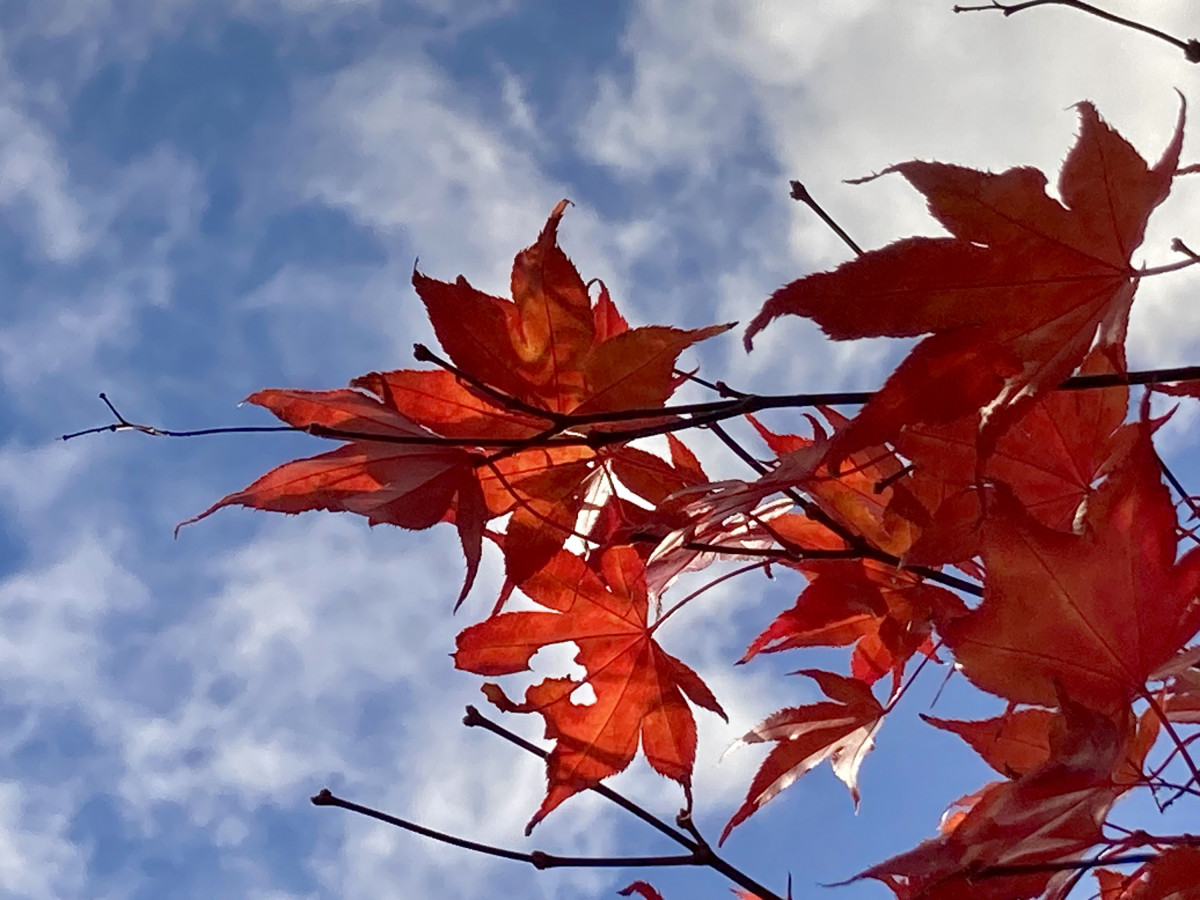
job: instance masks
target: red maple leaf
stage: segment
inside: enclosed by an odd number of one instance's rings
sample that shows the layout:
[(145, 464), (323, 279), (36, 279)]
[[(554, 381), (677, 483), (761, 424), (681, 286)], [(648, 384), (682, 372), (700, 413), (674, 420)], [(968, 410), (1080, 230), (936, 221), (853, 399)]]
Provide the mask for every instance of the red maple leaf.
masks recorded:
[[(850, 880), (872, 877), (888, 884), (899, 900), (959, 900), (966, 897), (988, 900), (1026, 900), (1040, 895), (1054, 876), (1052, 865), (1039, 872), (1038, 866), (1072, 860), (1102, 839), (1101, 824), (1114, 801), (1140, 778), (1143, 762), (1157, 732), (1156, 728), (1134, 727), (1127, 708), (1118, 712), (1116, 719), (1062, 698), (1062, 709), (1045, 721), (1045, 760), (1009, 781), (994, 783), (960, 801), (967, 811), (956, 813), (943, 824), (941, 836), (869, 868)], [(1031, 866), (1030, 871), (1007, 874), (987, 870), (1005, 866)]]
[(309, 391), (271, 389), (252, 394), (246, 401), (264, 407), (295, 428), (360, 435), (341, 447), (314, 457), (292, 461), (277, 467), (242, 490), (227, 495), (178, 528), (204, 518), (223, 507), (236, 504), (262, 510), (293, 513), (316, 509), (351, 512), (366, 516), (371, 524), (387, 523), (420, 530), (447, 519), (456, 522), (467, 563), (467, 572), (459, 600), (469, 591), (481, 558), (483, 529), (487, 516), (483, 493), (473, 472), (479, 458), (460, 448), (438, 445), (437, 436), (418, 425), (386, 401), (355, 390)]
[(662, 895), (651, 885), (644, 881), (639, 880), (633, 882), (624, 888), (618, 891), (619, 895), (629, 897), (636, 893), (645, 900), (663, 900)]
[[(719, 704), (696, 672), (658, 646), (651, 621), (642, 560), (632, 547), (614, 547), (601, 555), (598, 573), (579, 557), (563, 550), (519, 588), (548, 612), (504, 612), (466, 629), (457, 637), (456, 667), (483, 675), (503, 675), (526, 671), (534, 654), (545, 645), (572, 641), (580, 648), (575, 660), (587, 671), (582, 681), (559, 677), (548, 678), (528, 689), (523, 703), (512, 702), (497, 685), (484, 685), (485, 694), (505, 712), (538, 712), (546, 721), (546, 736), (556, 742), (547, 760), (548, 793), (527, 827), (527, 832), (565, 799), (628, 767), (640, 743), (651, 768), (683, 785), (690, 805), (690, 783), (696, 748), (695, 724), (687, 700), (726, 717)], [(589, 706), (574, 702), (570, 696), (585, 683), (592, 687), (596, 698)]]
[(652, 409), (662, 405), (678, 384), (672, 374), (677, 356), (694, 343), (730, 329), (732, 324), (687, 330), (655, 325), (629, 329), (603, 289), (595, 307), (577, 270), (557, 244), (557, 228), (569, 201), (561, 201), (553, 211), (537, 241), (515, 257), (512, 273), (512, 301), (481, 293), (461, 277), (451, 285), (414, 272), (413, 284), (424, 303), (442, 348), (463, 373), (529, 406), (557, 414), (591, 415), (619, 410)]
[(1145, 681), (1200, 629), (1200, 548), (1192, 549), (1176, 564), (1176, 516), (1151, 441), (1151, 425), (1143, 420), (1126, 458), (1094, 493), (1075, 532), (1055, 531), (1030, 516), (1009, 490), (997, 490), (983, 525), (983, 556), (988, 572), (982, 604), (971, 613), (944, 623), (939, 630), (966, 676), (977, 686), (1016, 702), (1053, 706), (1060, 689), (1073, 699), (1100, 709), (1121, 705), (1145, 691)]
[(1106, 869), (1095, 870), (1100, 890), (1100, 900), (1200, 900), (1200, 878), (1196, 877), (1200, 869), (1200, 847), (1190, 846), (1181, 846), (1165, 850), (1161, 855), (1129, 874)]
[[(916, 503), (895, 504), (895, 514), (911, 518), (921, 529), (920, 536), (904, 555), (908, 565), (932, 565), (961, 562), (978, 554), (983, 513), (978, 478), (1006, 483), (1023, 507), (1037, 520), (1055, 530), (1070, 530), (1080, 504), (1095, 490), (1095, 484), (1126, 452), (1137, 431), (1135, 425), (1123, 425), (1128, 409), (1128, 387), (1056, 392), (1040, 397), (999, 440), (993, 452), (981, 463), (976, 442), (982, 416), (978, 412), (946, 425), (914, 425), (896, 436), (895, 448), (910, 461), (913, 474), (899, 485)], [(1110, 374), (1113, 366), (1101, 352), (1093, 351), (1080, 370), (1080, 374)]]
[(930, 213), (953, 235), (949, 238), (907, 238), (847, 262), (833, 272), (811, 275), (782, 287), (767, 302), (747, 330), (746, 343), (774, 318), (785, 313), (812, 318), (834, 340), (876, 336), (928, 336), (859, 414), (852, 429), (831, 449), (831, 461), (888, 438), (914, 422), (945, 423), (988, 405), (989, 414), (979, 434), (984, 453), (1032, 400), (1055, 387), (1077, 367), (1096, 339), (1122, 371), (1125, 327), (1139, 275), (1130, 258), (1142, 240), (1148, 216), (1168, 196), (1182, 144), (1183, 111), (1173, 138), (1160, 161), (1151, 168), (1124, 139), (1101, 120), (1091, 103), (1079, 103), (1080, 135), (1064, 164), (1058, 184), (1062, 204), (1045, 193), (1046, 176), (1033, 168), (1015, 168), (995, 175), (948, 164), (914, 161), (891, 166), (927, 197)]
[(722, 844), (733, 829), (802, 776), (828, 758), (836, 775), (849, 787), (856, 806), (858, 802), (857, 773), (866, 754), (871, 748), (884, 711), (866, 684), (856, 679), (818, 670), (803, 670), (797, 673), (813, 677), (829, 700), (775, 712), (733, 746), (766, 742), (776, 742), (752, 781), (745, 800), (726, 825), (719, 840)]
[[(679, 384), (673, 373), (678, 355), (693, 344), (731, 328), (729, 324), (691, 330), (652, 326), (630, 329), (602, 285), (598, 301), (593, 305), (585, 283), (557, 243), (557, 229), (568, 203), (564, 200), (553, 210), (536, 242), (515, 256), (511, 277), (512, 301), (476, 291), (462, 276), (451, 285), (414, 272), (413, 284), (424, 303), (442, 347), (464, 375), (510, 398), (521, 416), (508, 412), (506, 427), (526, 428), (523, 436), (533, 438), (564, 415), (601, 417), (599, 421), (581, 421), (570, 426), (571, 433), (634, 427), (638, 421), (604, 422), (603, 413), (660, 408)], [(512, 504), (488, 503), (496, 515), (513, 511), (504, 546), (507, 575), (515, 584), (531, 576), (559, 550), (576, 525), (596, 465), (585, 447), (573, 459), (528, 470), (519, 460), (506, 464), (522, 470), (521, 478), (509, 478), (505, 472), (483, 473), (482, 478), (496, 477)], [(427, 409), (412, 409), (413, 418), (442, 433)], [(606, 461), (620, 458), (625, 448), (613, 446), (602, 455)], [(426, 407), (426, 400), (414, 397), (416, 407)], [(503, 401), (491, 396), (490, 404), (504, 406)], [(401, 410), (410, 410), (397, 395)], [(460, 386), (459, 393), (478, 394)]]
[[(574, 531), (588, 489), (605, 463), (633, 472), (646, 454), (617, 443), (597, 450), (568, 440), (591, 430), (630, 426), (603, 422), (603, 413), (659, 408), (679, 384), (672, 371), (679, 354), (694, 343), (729, 329), (730, 324), (687, 330), (655, 326), (630, 329), (602, 286), (595, 306), (579, 274), (556, 243), (557, 227), (567, 203), (557, 205), (536, 243), (515, 256), (512, 279), (513, 301), (482, 295), (461, 278), (451, 285), (414, 273), (413, 281), (442, 343), (463, 376), (444, 370), (372, 372), (351, 381), (352, 391), (262, 391), (249, 398), (294, 426), (349, 443), (327, 454), (283, 464), (241, 491), (227, 495), (191, 522), (231, 504), (291, 513), (316, 509), (349, 511), (408, 528), (425, 528), (440, 521), (453, 521), (459, 529), (468, 568), (460, 602), (472, 583), (481, 558), (483, 529), (489, 520), (510, 514), (503, 544), (507, 573), (514, 584), (531, 576), (550, 560)], [(552, 425), (569, 441), (555, 445), (543, 439)], [(564, 414), (600, 416), (601, 421), (564, 422)], [(655, 487), (649, 502), (660, 499)]]

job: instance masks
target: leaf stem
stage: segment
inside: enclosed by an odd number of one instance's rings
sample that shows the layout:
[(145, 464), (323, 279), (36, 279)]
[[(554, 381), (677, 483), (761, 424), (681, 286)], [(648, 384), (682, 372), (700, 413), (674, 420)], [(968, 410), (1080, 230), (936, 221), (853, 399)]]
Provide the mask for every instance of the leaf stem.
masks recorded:
[(648, 633), (653, 633), (669, 618), (687, 603), (709, 590), (724, 582), (757, 569), (767, 569), (769, 562), (758, 561), (735, 569), (721, 575), (706, 583), (681, 599), (665, 611), (648, 629)]

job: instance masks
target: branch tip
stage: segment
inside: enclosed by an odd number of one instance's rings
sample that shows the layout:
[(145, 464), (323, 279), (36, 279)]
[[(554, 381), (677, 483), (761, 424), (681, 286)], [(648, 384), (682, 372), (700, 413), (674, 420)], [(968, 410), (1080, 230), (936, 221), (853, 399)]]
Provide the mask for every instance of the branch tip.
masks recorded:
[(311, 804), (319, 806), (327, 806), (336, 805), (336, 798), (328, 788), (322, 788), (318, 793), (310, 798)]

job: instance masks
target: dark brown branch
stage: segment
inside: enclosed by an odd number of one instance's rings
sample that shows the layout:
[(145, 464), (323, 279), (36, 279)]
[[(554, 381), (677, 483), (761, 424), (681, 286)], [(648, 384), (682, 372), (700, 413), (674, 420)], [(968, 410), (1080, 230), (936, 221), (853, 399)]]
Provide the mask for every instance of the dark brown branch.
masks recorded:
[(1187, 60), (1193, 63), (1200, 63), (1200, 40), (1194, 39), (1184, 40), (1142, 23), (1106, 11), (1080, 0), (1027, 0), (1006, 5), (993, 0), (988, 5), (966, 6), (955, 5), (952, 10), (956, 13), (979, 11), (1001, 11), (1006, 17), (1025, 10), (1041, 6), (1056, 5), (1072, 8), (1090, 14), (1107, 21), (1150, 35), (1173, 45), (1182, 50)]
[[(695, 845), (683, 834), (624, 796), (602, 784), (597, 784), (589, 789), (620, 807), (688, 849), (694, 851)], [(472, 705), (468, 705), (462, 723), (468, 727), (480, 727), (500, 737), (527, 752), (543, 760), (547, 758), (548, 752), (524, 739), (495, 722), (482, 715), (478, 709)]]
[[(798, 505), (809, 517), (828, 528), (848, 543), (858, 557), (872, 559), (898, 569), (902, 568), (900, 559), (871, 546), (867, 542), (833, 519), (794, 488), (787, 488), (781, 492)], [(983, 589), (973, 582), (928, 567), (914, 566), (906, 570), (932, 581), (977, 596), (982, 596)], [(719, 425), (711, 425), (710, 430), (753, 469), (760, 474), (765, 474), (769, 469), (756, 459)], [(785, 550), (790, 549), (802, 554), (803, 548), (789, 548), (785, 546)]]
[[(588, 789), (611, 801), (661, 832), (688, 850), (695, 865), (707, 866), (763, 900), (785, 900), (780, 896), (759, 883), (715, 853), (693, 828), (694, 838), (667, 824), (632, 801), (602, 784), (597, 784)], [(475, 706), (468, 706), (463, 721), (468, 727), (481, 727), (541, 759), (546, 759), (548, 752), (534, 745), (495, 722), (483, 716)]]
[(539, 408), (498, 390), (463, 371), (452, 363), (435, 354), (425, 344), (415, 343), (412, 351), (416, 361), (432, 363), (454, 375), (459, 381), (474, 389), (502, 408), (522, 413), (557, 424), (561, 423), (564, 417), (560, 414)]
[[(89, 434), (131, 430), (154, 436), (173, 437), (195, 437), (219, 434), (301, 431), (320, 437), (347, 440), (369, 440), (390, 443), (470, 448), (485, 447), (522, 449), (531, 446), (605, 446), (637, 438), (700, 427), (761, 410), (865, 404), (875, 392), (859, 391), (740, 396), (729, 400), (574, 416), (565, 413), (562, 427), (555, 427), (540, 435), (538, 443), (530, 444), (530, 438), (498, 438), (484, 435), (461, 438), (447, 438), (436, 436), (382, 435), (312, 426), (305, 428), (289, 426), (240, 426), (178, 431), (130, 422), (116, 411), (104, 393), (100, 395), (118, 421), (113, 423), (62, 435), (63, 441)], [(1104, 374), (1073, 376), (1062, 383), (1058, 390), (1076, 390), (1200, 380), (1200, 365), (1128, 372), (1124, 375)], [(675, 416), (686, 416), (675, 421), (622, 432), (615, 431), (557, 437), (565, 431), (600, 422), (660, 420)]]
[(490, 856), (528, 863), (540, 870), (566, 867), (595, 868), (657, 867), (703, 865), (696, 854), (667, 856), (627, 857), (577, 857), (561, 856), (540, 851), (523, 852), (480, 843), (435, 830), (338, 797), (325, 788), (310, 799), (314, 805), (338, 807), (449, 845)]
[(790, 183), (792, 199), (805, 203), (844, 243), (858, 255), (862, 255), (864, 251), (848, 234), (817, 202), (811, 195), (807, 189), (800, 181), (792, 180)]
[(1054, 862), (997, 865), (984, 868), (972, 875), (974, 879), (983, 879), (1051, 872), (1086, 870), (1108, 865), (1137, 864), (1151, 862), (1160, 855), (1156, 853), (1137, 853), (1080, 860), (1066, 860)]

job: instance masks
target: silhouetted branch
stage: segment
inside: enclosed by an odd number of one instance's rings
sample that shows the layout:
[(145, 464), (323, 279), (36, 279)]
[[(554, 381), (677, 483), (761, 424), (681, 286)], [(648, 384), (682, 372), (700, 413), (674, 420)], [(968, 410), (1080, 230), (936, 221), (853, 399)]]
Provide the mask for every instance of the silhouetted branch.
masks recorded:
[(335, 796), (327, 789), (323, 789), (310, 799), (314, 805), (338, 807), (443, 843), (485, 855), (528, 863), (540, 870), (565, 867), (588, 868), (661, 867), (701, 865), (695, 854), (668, 856), (624, 857), (579, 857), (561, 856), (540, 851), (523, 852), (480, 843), (435, 830)]
[[(870, 545), (863, 539), (832, 518), (793, 487), (780, 491), (799, 506), (807, 516), (823, 525), (847, 542), (859, 558), (873, 559), (898, 569), (902, 568), (901, 560)], [(902, 567), (928, 580), (977, 596), (983, 596), (983, 588), (972, 582), (925, 566)], [(756, 459), (719, 425), (711, 425), (710, 430), (752, 468), (760, 474), (765, 474), (769, 469)], [(802, 553), (802, 548), (793, 548)]]
[(858, 255), (862, 255), (864, 251), (848, 234), (817, 202), (811, 195), (807, 189), (800, 181), (792, 180), (790, 183), (792, 199), (805, 203), (822, 221)]
[[(678, 843), (689, 851), (690, 864), (708, 866), (763, 900), (785, 900), (777, 894), (762, 885), (715, 853), (693, 826), (689, 829), (696, 837), (691, 837), (663, 821), (631, 800), (602, 784), (595, 784), (588, 789), (609, 800)], [(469, 727), (481, 727), (525, 751), (544, 760), (548, 756), (548, 752), (529, 742), (495, 722), (482, 715), (476, 707), (468, 705), (462, 722)]]
[[(499, 438), (485, 435), (460, 438), (447, 438), (435, 435), (383, 435), (313, 426), (302, 428), (291, 426), (233, 426), (177, 431), (131, 422), (118, 413), (105, 394), (99, 395), (113, 414), (116, 422), (62, 435), (63, 441), (94, 433), (131, 430), (154, 436), (173, 437), (195, 437), (220, 434), (298, 431), (333, 439), (470, 448), (523, 448), (527, 446), (590, 446), (597, 448), (648, 436), (686, 430), (769, 409), (799, 408), (865, 404), (875, 393), (868, 391), (847, 391), (767, 395), (748, 394), (727, 400), (582, 415), (562, 414), (563, 427), (549, 430), (537, 444), (530, 445), (531, 438)], [(1200, 380), (1200, 365), (1128, 372), (1124, 375), (1102, 374), (1073, 376), (1062, 383), (1057, 390), (1076, 390)], [(562, 435), (563, 432), (601, 422), (637, 421), (660, 419), (660, 424), (619, 432), (598, 431), (584, 435)], [(675, 421), (661, 422), (672, 417), (683, 417)]]
[(1027, 0), (1006, 5), (993, 0), (986, 5), (968, 6), (955, 5), (952, 10), (956, 13), (979, 11), (1001, 11), (1006, 17), (1039, 6), (1057, 5), (1076, 9), (1113, 23), (1154, 36), (1181, 49), (1189, 62), (1200, 63), (1200, 40), (1193, 39), (1184, 40), (1147, 25), (1106, 11), (1080, 0)]

